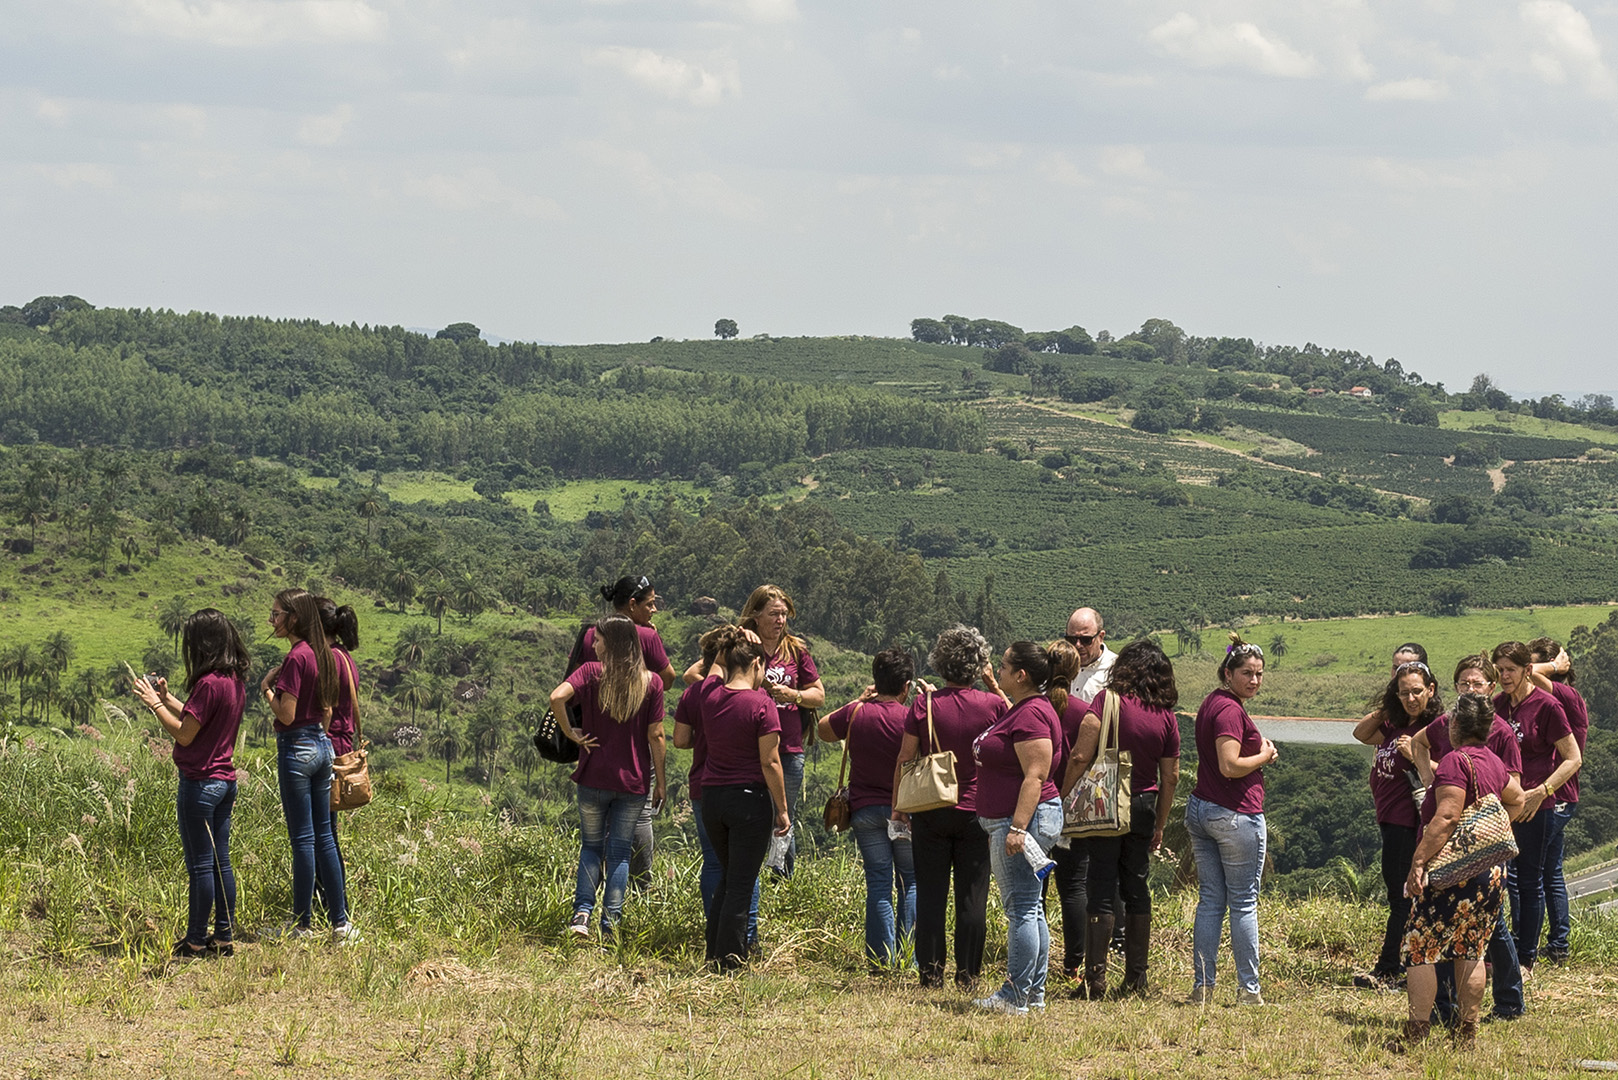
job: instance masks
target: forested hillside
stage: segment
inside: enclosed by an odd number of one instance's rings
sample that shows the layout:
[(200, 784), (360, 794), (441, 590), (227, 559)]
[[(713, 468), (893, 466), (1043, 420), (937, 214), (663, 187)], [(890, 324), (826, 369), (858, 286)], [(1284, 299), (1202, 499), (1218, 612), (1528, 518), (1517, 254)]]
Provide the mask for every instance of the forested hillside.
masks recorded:
[[(267, 663), (277, 652), (259, 627), (270, 593), (288, 583), (318, 585), (368, 607), (365, 670), (388, 730), (385, 764), (482, 782), (494, 806), (535, 816), (562, 786), (524, 750), (524, 736), (574, 625), (594, 611), (594, 587), (625, 572), (648, 573), (667, 600), (662, 632), (681, 659), (706, 620), (684, 612), (700, 596), (733, 609), (758, 582), (777, 581), (796, 598), (799, 626), (828, 658), (834, 697), (862, 685), (864, 655), (891, 643), (917, 652), (950, 620), (977, 622), (997, 641), (1053, 637), (1080, 602), (1103, 609), (1115, 640), (1156, 632), (1186, 663), (1224, 627), (1271, 620), (1608, 602), (1618, 563), (1618, 415), (1603, 400), (1514, 402), (1483, 375), (1463, 394), (1353, 351), (1193, 338), (1162, 319), (1118, 339), (1078, 328), (1033, 334), (990, 320), (940, 320), (905, 339), (753, 339), (588, 346), (489, 345), (466, 323), (431, 336), (396, 328), (93, 308), (46, 298), (0, 314), (0, 687), (6, 722), (65, 727), (87, 722), (121, 659), (172, 667), (174, 613), (213, 603), (237, 618)], [(1277, 811), (1285, 871), (1310, 872), (1340, 855), (1361, 863), (1376, 847), (1358, 757), (1319, 749), (1295, 775), (1300, 800), (1339, 795), (1330, 814)], [(1591, 686), (1618, 683), (1618, 627), (1605, 623), (1570, 642)], [(1360, 710), (1383, 660), (1332, 656), (1291, 678), (1364, 676), (1338, 715)], [(1618, 694), (1596, 693), (1592, 773), (1610, 775)], [(1618, 835), (1618, 820), (1599, 793), (1569, 832), (1588, 843)]]

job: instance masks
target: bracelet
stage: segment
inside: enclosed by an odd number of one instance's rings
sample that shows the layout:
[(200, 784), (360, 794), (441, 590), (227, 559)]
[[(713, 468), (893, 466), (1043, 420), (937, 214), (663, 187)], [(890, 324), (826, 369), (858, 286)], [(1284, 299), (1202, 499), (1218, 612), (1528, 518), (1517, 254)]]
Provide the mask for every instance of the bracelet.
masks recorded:
[(1009, 827), (1009, 832), (1014, 834), (1027, 835), (1027, 830), (1013, 825)]

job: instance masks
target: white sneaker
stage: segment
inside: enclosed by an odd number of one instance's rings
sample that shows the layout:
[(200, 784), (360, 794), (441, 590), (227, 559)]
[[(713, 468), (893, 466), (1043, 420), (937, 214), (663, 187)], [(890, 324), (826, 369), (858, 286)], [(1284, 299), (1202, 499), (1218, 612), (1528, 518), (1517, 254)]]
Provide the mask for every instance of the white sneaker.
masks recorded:
[(338, 946), (345, 946), (359, 944), (362, 939), (357, 927), (351, 922), (346, 922), (331, 929), (331, 943)]
[(261, 941), (269, 942), (276, 941), (299, 941), (313, 938), (317, 935), (311, 927), (302, 925), (295, 921), (288, 921), (261, 931), (259, 937)]
[(988, 1011), (1017, 1016), (1027, 1015), (1028, 1007), (1017, 1005), (997, 994), (992, 996), (973, 1000), (972, 1004), (977, 1007)]
[(581, 911), (573, 913), (568, 928), (569, 932), (573, 935), (580, 938), (587, 938), (589, 934), (589, 913)]
[(1245, 989), (1238, 989), (1237, 1004), (1244, 1006), (1262, 1006), (1266, 1004), (1259, 991), (1252, 991)]

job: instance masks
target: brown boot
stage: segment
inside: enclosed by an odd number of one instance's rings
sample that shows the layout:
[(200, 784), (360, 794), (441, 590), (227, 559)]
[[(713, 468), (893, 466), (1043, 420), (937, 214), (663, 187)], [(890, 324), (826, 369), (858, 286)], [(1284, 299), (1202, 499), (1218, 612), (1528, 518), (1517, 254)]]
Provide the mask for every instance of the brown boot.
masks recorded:
[(1086, 962), (1085, 977), (1087, 995), (1090, 1000), (1104, 1000), (1107, 990), (1108, 954), (1116, 918), (1111, 914), (1090, 916), (1087, 923), (1085, 941), (1085, 958)]
[(1118, 989), (1118, 996), (1146, 994), (1148, 988), (1147, 977), (1150, 937), (1151, 914), (1142, 915), (1126, 915), (1124, 922), (1124, 980)]
[(1402, 1054), (1407, 1053), (1417, 1044), (1427, 1038), (1431, 1027), (1430, 1020), (1405, 1020), (1401, 1037), (1388, 1040), (1385, 1044), (1385, 1048), (1389, 1053)]
[(1477, 1021), (1472, 1021), (1460, 1021), (1451, 1033), (1452, 1044), (1457, 1050), (1470, 1051), (1476, 1047)]

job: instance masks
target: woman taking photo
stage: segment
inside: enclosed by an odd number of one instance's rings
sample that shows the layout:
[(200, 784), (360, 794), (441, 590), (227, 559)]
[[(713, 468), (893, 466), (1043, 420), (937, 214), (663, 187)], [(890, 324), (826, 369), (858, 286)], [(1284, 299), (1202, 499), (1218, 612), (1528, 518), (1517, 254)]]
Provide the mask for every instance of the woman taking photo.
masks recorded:
[(707, 961), (725, 972), (738, 970), (748, 953), (748, 915), (752, 896), (773, 835), (788, 836), (790, 824), (780, 762), (780, 714), (771, 696), (759, 689), (764, 680), (765, 658), (762, 647), (746, 638), (733, 640), (721, 656), (728, 677), (701, 700), (701, 725), (706, 742), (706, 755), (702, 770), (702, 810), (704, 826), (721, 866), (718, 898), (706, 923)]
[[(740, 613), (740, 623), (757, 634), (765, 654), (765, 690), (778, 706), (780, 723), (780, 756), (791, 819), (797, 820), (803, 791), (805, 723), (804, 710), (817, 710), (825, 704), (825, 690), (806, 643), (788, 630), (788, 620), (797, 614), (791, 598), (777, 586), (766, 583), (753, 590)], [(795, 865), (796, 836), (788, 847), (784, 876), (790, 877)]]
[[(864, 931), (867, 959), (873, 971), (897, 965), (915, 922), (916, 890), (912, 841), (907, 837), (890, 837), (894, 776), (904, 737), (908, 707), (904, 701), (914, 674), (914, 662), (908, 650), (890, 649), (877, 653), (872, 662), (873, 687), (865, 696), (820, 719), (817, 732), (825, 742), (844, 741), (849, 760), (848, 792), (852, 814), (851, 827), (863, 866), (866, 888)], [(899, 887), (895, 901), (895, 878)]]
[[(615, 613), (630, 619), (636, 626), (640, 639), (644, 664), (648, 670), (659, 676), (666, 692), (676, 685), (676, 675), (659, 634), (651, 622), (659, 607), (659, 597), (646, 575), (623, 576), (612, 585), (600, 586), (599, 595), (612, 606)], [(630, 883), (637, 889), (644, 888), (650, 881), (654, 848), (653, 820), (662, 805), (657, 801), (648, 799), (636, 824), (630, 862)], [(581, 663), (596, 660), (595, 643), (596, 628), (592, 626), (585, 628), (577, 650)]]
[(1264, 661), (1263, 651), (1233, 632), (1226, 656), (1217, 669), (1221, 685), (1204, 700), (1195, 719), (1195, 738), (1198, 755), (1197, 781), (1187, 805), (1185, 821), (1193, 847), (1200, 883), (1194, 926), (1194, 985), (1189, 999), (1193, 1005), (1212, 1001), (1219, 943), (1227, 912), (1238, 982), (1238, 1005), (1263, 1005), (1260, 989), (1257, 902), (1267, 843), (1262, 767), (1278, 759), (1275, 745), (1260, 734), (1245, 707), (1263, 685)]
[(1146, 993), (1152, 906), (1148, 880), (1150, 852), (1159, 849), (1178, 782), (1181, 739), (1174, 708), (1179, 700), (1173, 667), (1160, 647), (1147, 639), (1129, 644), (1119, 652), (1103, 691), (1094, 698), (1085, 713), (1060, 786), (1064, 797), (1073, 789), (1098, 754), (1102, 719), (1107, 695), (1118, 695), (1119, 750), (1132, 753), (1130, 832), (1118, 837), (1096, 837), (1072, 841), (1088, 848), (1088, 919), (1085, 940), (1085, 984), (1082, 995), (1097, 1001), (1106, 995), (1107, 954), (1116, 920), (1115, 897), (1121, 892), (1124, 906), (1125, 977), (1118, 994)]
[(1042, 852), (1050, 852), (1062, 834), (1063, 814), (1055, 783), (1049, 776), (1055, 747), (1062, 739), (1058, 712), (1047, 692), (1054, 691), (1065, 705), (1067, 682), (1053, 682), (1054, 668), (1046, 650), (1030, 641), (1014, 642), (1003, 655), (997, 682), (1011, 704), (1010, 709), (975, 741), (973, 749), (978, 781), (977, 808), (980, 824), (988, 836), (991, 865), (1008, 919), (1008, 977), (994, 995), (972, 1002), (979, 1008), (1011, 1014), (1025, 1014), (1029, 1008), (1043, 1009), (1049, 958), (1050, 934), (1043, 907), (1042, 879), (1024, 853), (1030, 842)]
[[(593, 641), (599, 660), (584, 663), (550, 693), (550, 705), (566, 736), (579, 745), (582, 754), (571, 778), (576, 783), (581, 826), (581, 845), (570, 933), (586, 938), (598, 890), (606, 885), (600, 927), (603, 939), (610, 942), (621, 915), (634, 830), (649, 793), (660, 803), (665, 793), (664, 695), (661, 677), (646, 670), (635, 623), (616, 614), (600, 621)], [(575, 728), (568, 717), (568, 702), (577, 703), (580, 727)]]
[(1371, 989), (1395, 986), (1403, 973), (1400, 950), (1410, 903), (1403, 890), (1417, 842), (1419, 796), (1425, 789), (1415, 765), (1413, 741), (1443, 710), (1436, 679), (1424, 661), (1408, 660), (1397, 665), (1376, 709), (1356, 725), (1353, 733), (1358, 742), (1375, 747), (1369, 782), (1382, 841), (1381, 868), (1389, 909), (1381, 950), (1371, 972), (1354, 976), (1355, 986)]
[(1436, 764), (1434, 784), (1427, 791), (1421, 810), (1421, 838), (1414, 855), (1404, 888), (1413, 903), (1403, 941), (1403, 957), (1407, 966), (1409, 1010), (1402, 1037), (1386, 1044), (1390, 1052), (1403, 1053), (1428, 1035), (1437, 986), (1436, 963), (1453, 960), (1461, 1012), (1454, 1039), (1462, 1049), (1473, 1046), (1485, 979), (1484, 952), (1499, 917), (1503, 894), (1503, 867), (1498, 865), (1446, 889), (1428, 888), (1427, 867), (1448, 840), (1465, 809), (1491, 793), (1500, 798), (1508, 813), (1516, 814), (1523, 803), (1523, 791), (1498, 757), (1484, 746), (1494, 717), (1488, 698), (1475, 694), (1461, 695), (1449, 717), (1449, 735), (1455, 749)]
[[(1570, 924), (1568, 897), (1563, 870), (1564, 831), (1579, 807), (1579, 774), (1576, 770), (1556, 791), (1556, 803), (1550, 820), (1544, 862), (1543, 885), (1548, 923), (1545, 957), (1553, 963), (1562, 963), (1568, 957)], [(1543, 637), (1528, 643), (1534, 659), (1532, 679), (1537, 686), (1551, 693), (1563, 707), (1582, 757), (1588, 735), (1589, 721), (1587, 704), (1574, 686), (1575, 676), (1570, 660), (1558, 641)]]
[(185, 936), (173, 947), (174, 956), (190, 959), (210, 953), (232, 954), (237, 888), (230, 856), (231, 814), (238, 790), (232, 755), (246, 700), (246, 676), (252, 662), (233, 624), (219, 610), (208, 608), (193, 613), (183, 625), (181, 639), (186, 671), (186, 698), (183, 702), (168, 692), (167, 679), (135, 679), (134, 690), (177, 744), (172, 756), (179, 773), (177, 813), (189, 887), (188, 919)]
[(331, 824), (330, 802), (333, 748), (324, 726), (339, 700), (342, 675), (326, 637), (317, 598), (302, 589), (287, 589), (275, 595), (269, 618), (274, 634), (292, 645), (283, 663), (267, 675), (260, 686), (276, 720), (278, 781), (293, 857), (293, 922), (283, 929), (288, 936), (305, 937), (312, 934), (312, 909), (317, 866), (335, 944), (357, 942), (357, 934), (348, 917), (344, 877)]
[(1512, 828), (1520, 851), (1515, 863), (1513, 906), (1515, 937), (1519, 961), (1525, 975), (1533, 970), (1545, 913), (1543, 871), (1557, 789), (1579, 770), (1581, 753), (1564, 710), (1555, 697), (1533, 685), (1528, 673), (1534, 661), (1526, 643), (1508, 641), (1497, 646), (1491, 657), (1498, 672), (1500, 692), (1494, 699), (1495, 711), (1518, 732), (1522, 766), (1523, 812)]
[[(916, 883), (915, 953), (923, 988), (943, 987), (948, 956), (946, 941), (952, 875), (955, 918), (953, 941), (956, 986), (973, 989), (981, 972), (986, 936), (986, 910), (990, 873), (989, 840), (977, 818), (977, 776), (972, 754), (973, 742), (1007, 711), (1007, 702), (998, 692), (986, 640), (977, 629), (957, 624), (938, 635), (927, 662), (945, 683), (944, 688), (917, 694), (910, 704), (898, 758), (900, 766), (920, 756), (947, 751), (953, 754), (959, 799), (956, 805), (910, 814), (893, 811), (892, 819), (910, 824)], [(995, 693), (972, 687), (981, 678)], [(892, 786), (898, 790), (900, 768), (895, 768)]]

